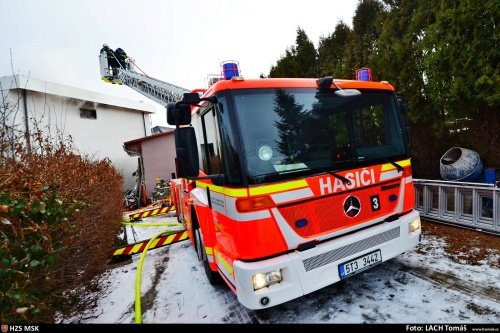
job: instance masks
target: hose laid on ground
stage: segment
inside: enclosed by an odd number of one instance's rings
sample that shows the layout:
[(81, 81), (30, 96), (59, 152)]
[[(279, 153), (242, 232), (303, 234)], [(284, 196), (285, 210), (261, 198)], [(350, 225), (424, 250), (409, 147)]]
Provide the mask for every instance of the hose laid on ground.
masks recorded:
[(138, 265), (136, 278), (135, 295), (135, 323), (142, 324), (141, 295), (141, 283), (142, 267), (148, 250), (154, 241), (159, 237), (165, 234), (173, 234), (179, 232), (178, 230), (168, 230), (155, 234), (149, 241), (146, 246), (146, 247), (141, 255)]
[[(179, 232), (182, 230), (165, 230), (154, 235), (148, 242), (145, 249), (142, 253), (138, 264), (136, 277), (135, 294), (135, 323), (142, 323), (141, 295), (142, 269), (145, 259), (147, 253), (149, 249), (152, 245), (155, 240), (161, 236), (165, 234), (174, 234)], [(124, 225), (139, 227), (157, 227), (161, 226), (170, 227), (182, 226), (182, 224), (175, 222), (153, 223), (142, 223), (124, 222), (120, 222)]]

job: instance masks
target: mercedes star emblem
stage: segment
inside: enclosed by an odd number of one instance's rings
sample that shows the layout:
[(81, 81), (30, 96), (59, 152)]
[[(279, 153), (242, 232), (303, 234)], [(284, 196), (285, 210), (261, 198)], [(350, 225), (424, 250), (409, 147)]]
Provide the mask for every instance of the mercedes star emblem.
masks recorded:
[(348, 196), (350, 197), (347, 197), (344, 203), (344, 211), (347, 216), (352, 218), (358, 215), (360, 211), (360, 202), (358, 198), (353, 196)]

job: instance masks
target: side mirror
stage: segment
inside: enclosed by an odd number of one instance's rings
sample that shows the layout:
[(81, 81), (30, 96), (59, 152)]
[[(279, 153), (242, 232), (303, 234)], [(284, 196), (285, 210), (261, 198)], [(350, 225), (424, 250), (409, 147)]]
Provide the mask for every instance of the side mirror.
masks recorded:
[(187, 104), (171, 102), (167, 104), (167, 123), (170, 125), (189, 125), (191, 122), (191, 110), (189, 105)]
[(193, 127), (177, 127), (175, 135), (175, 141), (177, 161), (176, 168), (177, 166), (177, 176), (181, 178), (185, 178), (194, 177), (198, 176), (199, 170), (199, 163), (197, 145), (196, 139), (195, 132)]
[(185, 104), (192, 105), (196, 105), (201, 101), (200, 97), (198, 93), (184, 93), (182, 102)]
[(201, 101), (200, 97), (198, 93), (184, 93), (181, 101), (175, 103), (173, 102), (167, 104), (167, 123), (170, 125), (189, 125), (191, 122), (191, 109), (190, 105), (197, 105)]

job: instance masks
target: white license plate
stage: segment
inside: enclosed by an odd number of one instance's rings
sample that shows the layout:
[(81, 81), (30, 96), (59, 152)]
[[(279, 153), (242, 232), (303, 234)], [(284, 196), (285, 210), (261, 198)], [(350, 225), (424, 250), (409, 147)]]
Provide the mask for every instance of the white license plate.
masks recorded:
[(380, 249), (375, 251), (367, 254), (360, 257), (354, 259), (350, 261), (339, 265), (339, 275), (342, 280), (347, 277), (360, 272), (381, 262), (382, 262), (382, 258)]

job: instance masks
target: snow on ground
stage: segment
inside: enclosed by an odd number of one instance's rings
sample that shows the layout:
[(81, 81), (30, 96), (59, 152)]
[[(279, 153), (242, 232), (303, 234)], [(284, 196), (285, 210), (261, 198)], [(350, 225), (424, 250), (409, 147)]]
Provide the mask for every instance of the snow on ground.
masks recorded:
[[(443, 240), (429, 236), (414, 250), (338, 283), (284, 304), (258, 311), (248, 310), (239, 304), (234, 294), (225, 285), (213, 286), (208, 283), (202, 264), (198, 262), (195, 252), (189, 241), (182, 242), (148, 252), (143, 269), (141, 290), (143, 314), (142, 319), (144, 323), (410, 323), (498, 323), (500, 310), (500, 270), (490, 264), (500, 259), (500, 253), (493, 253), (479, 265), (475, 266), (451, 261), (443, 251)], [(134, 323), (134, 291), (139, 255), (135, 255), (131, 263), (109, 270), (104, 280), (109, 292), (100, 300), (99, 306), (64, 322), (99, 323)], [(129, 243), (149, 238), (165, 228), (159, 227), (140, 228), (134, 227), (135, 235), (128, 229)], [(177, 218), (149, 217), (143, 223), (165, 221), (174, 222)]]

